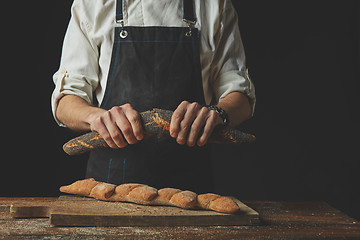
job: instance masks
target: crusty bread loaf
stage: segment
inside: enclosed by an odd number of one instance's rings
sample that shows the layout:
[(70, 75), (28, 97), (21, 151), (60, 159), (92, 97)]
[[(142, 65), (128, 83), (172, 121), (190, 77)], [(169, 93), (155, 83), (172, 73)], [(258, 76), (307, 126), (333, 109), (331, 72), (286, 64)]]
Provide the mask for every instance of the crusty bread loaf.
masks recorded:
[(171, 204), (174, 206), (181, 207), (179, 208), (189, 209), (193, 208), (197, 206), (197, 194), (193, 192), (189, 191), (180, 191), (172, 196), (169, 202)]
[(226, 197), (221, 197), (211, 201), (209, 207), (207, 208), (218, 212), (234, 213), (240, 210), (239, 209), (238, 205), (230, 198)]
[(202, 194), (197, 196), (197, 199), (199, 207), (203, 209), (209, 209), (210, 205), (210, 203), (216, 199), (221, 197), (221, 196), (217, 194), (208, 193), (206, 194)]
[(111, 184), (107, 183), (99, 183), (92, 189), (89, 196), (99, 200), (108, 200), (113, 194), (115, 190), (116, 186), (116, 185)]
[[(170, 122), (173, 112), (168, 110), (159, 109), (155, 109), (148, 111), (139, 113), (142, 121), (144, 133), (144, 140), (151, 137), (166, 138), (170, 138)], [(64, 144), (63, 149), (67, 154), (71, 155), (75, 155), (84, 153), (95, 149), (108, 147), (108, 146), (103, 138), (99, 133), (95, 132), (91, 132), (75, 138)], [(208, 140), (209, 143), (226, 144), (236, 144), (251, 143), (255, 141), (255, 136), (240, 131), (235, 128), (230, 127), (225, 125), (218, 125), (214, 130)]]
[(158, 194), (154, 200), (153, 199), (152, 205), (168, 205), (172, 196), (180, 192), (181, 192), (181, 190), (173, 188), (165, 188), (158, 190)]
[(77, 181), (70, 185), (60, 187), (60, 191), (66, 193), (77, 194), (75, 195), (89, 196), (91, 192), (91, 190), (100, 182), (95, 181), (95, 179), (91, 178), (89, 179), (81, 180)]
[(152, 187), (142, 184), (132, 183), (124, 184), (117, 186), (108, 183), (98, 182), (93, 179), (86, 179), (77, 181), (70, 185), (61, 187), (60, 190), (62, 192), (92, 197), (99, 200), (108, 201), (114, 201), (129, 202), (146, 205), (165, 205), (174, 206), (186, 209), (193, 209), (197, 208), (211, 210), (224, 213), (236, 213), (239, 209), (238, 205), (230, 198), (210, 193), (197, 195), (196, 193), (189, 191), (184, 191), (172, 188), (165, 188), (158, 190)]
[(112, 195), (109, 200), (112, 201), (128, 201), (127, 196), (129, 193), (130, 192), (137, 187), (142, 186), (141, 184), (123, 184), (116, 187), (113, 197)]

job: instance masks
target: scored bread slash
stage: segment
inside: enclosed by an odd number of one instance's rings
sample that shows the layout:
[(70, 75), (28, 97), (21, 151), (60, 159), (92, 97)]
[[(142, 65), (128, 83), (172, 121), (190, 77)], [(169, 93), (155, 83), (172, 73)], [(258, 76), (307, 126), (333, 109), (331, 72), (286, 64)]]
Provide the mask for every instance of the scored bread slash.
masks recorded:
[(114, 191), (115, 191), (116, 185), (111, 184), (107, 183), (99, 183), (92, 189), (89, 196), (90, 196), (96, 199), (103, 200), (107, 200), (113, 195)]
[(86, 179), (77, 181), (70, 185), (60, 187), (60, 191), (65, 193), (76, 194), (76, 195), (89, 196), (91, 192), (91, 190), (100, 182), (95, 181), (95, 179), (91, 178), (90, 179)]
[[(140, 113), (140, 117), (142, 121), (144, 132), (144, 140), (152, 137), (163, 138), (171, 138), (169, 133), (170, 127), (170, 123), (173, 112), (174, 111), (158, 109), (155, 109)], [(95, 132), (91, 132), (73, 139), (63, 145), (63, 150), (69, 155), (78, 155), (95, 149), (108, 147), (105, 141), (99, 133)], [(253, 143), (256, 139), (254, 135), (242, 132), (234, 128), (224, 125), (218, 125), (214, 130), (207, 143), (224, 144), (236, 144)]]
[(228, 197), (220, 197), (210, 202), (209, 209), (219, 212), (235, 213), (236, 212), (240, 210), (239, 206), (230, 198)]
[(174, 206), (177, 206), (181, 208), (187, 209), (191, 209), (197, 206), (197, 194), (193, 192), (189, 191), (182, 191), (173, 195), (170, 200), (169, 203), (174, 204)]
[(236, 202), (230, 198), (210, 193), (197, 195), (196, 193), (187, 190), (183, 191), (179, 189), (171, 188), (165, 188), (158, 190), (150, 186), (144, 184), (132, 183), (124, 184), (117, 186), (109, 183), (99, 182), (92, 178), (77, 181), (67, 186), (60, 187), (60, 191), (62, 192), (84, 196), (92, 197), (98, 200), (107, 201), (132, 202), (133, 203), (145, 205), (158, 205), (173, 206), (185, 209), (201, 209), (210, 210), (223, 213), (233, 214), (239, 211), (240, 209)]

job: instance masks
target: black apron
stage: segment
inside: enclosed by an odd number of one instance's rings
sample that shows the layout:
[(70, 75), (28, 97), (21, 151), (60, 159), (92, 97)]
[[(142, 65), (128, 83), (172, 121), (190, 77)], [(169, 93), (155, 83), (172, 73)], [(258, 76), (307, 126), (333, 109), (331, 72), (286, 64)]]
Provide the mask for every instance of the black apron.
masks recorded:
[[(198, 46), (199, 34), (197, 29), (193, 28), (191, 24), (186, 27), (138, 27), (124, 26), (122, 10), (122, 1), (118, 0), (116, 10), (116, 21), (123, 26), (114, 29), (114, 43), (106, 90), (101, 108), (107, 109), (129, 103), (139, 112), (159, 108), (173, 110), (184, 100), (205, 104), (202, 83), (199, 51)], [(157, 188), (172, 187), (200, 192), (211, 192), (213, 187), (212, 165), (209, 147), (190, 147), (177, 144), (175, 139), (160, 140), (156, 139), (149, 139), (122, 149), (103, 149), (91, 151), (86, 175), (97, 180), (115, 184), (130, 183), (143, 183)], [(195, 22), (193, 0), (183, 0), (184, 12), (184, 20), (188, 23)]]

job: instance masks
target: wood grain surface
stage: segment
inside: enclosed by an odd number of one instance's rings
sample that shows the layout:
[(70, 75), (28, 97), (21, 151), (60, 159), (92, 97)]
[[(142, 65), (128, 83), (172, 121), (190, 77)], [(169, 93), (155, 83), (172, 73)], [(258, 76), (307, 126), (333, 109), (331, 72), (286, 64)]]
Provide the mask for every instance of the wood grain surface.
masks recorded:
[(43, 202), (47, 203), (56, 201), (56, 198), (0, 198), (0, 239), (111, 239), (180, 239), (184, 240), (203, 239), (231, 239), (258, 240), (271, 239), (294, 240), (305, 240), (322, 239), (333, 240), (337, 239), (354, 240), (360, 240), (360, 223), (324, 202), (298, 202), (260, 201), (242, 201), (247, 205), (259, 212), (261, 220), (261, 225), (251, 226), (206, 226), (142, 227), (57, 227), (51, 226), (48, 219), (44, 218), (18, 219), (10, 217), (10, 205), (16, 203)]
[(58, 226), (128, 226), (207, 226), (246, 225), (255, 225), (260, 223), (258, 213), (238, 200), (234, 199), (240, 208), (240, 212), (236, 214), (225, 214), (212, 211), (198, 210), (187, 210), (175, 207), (167, 206), (149, 206), (139, 205), (131, 203), (99, 201), (91, 198), (75, 196), (61, 196), (58, 200), (52, 203), (46, 203), (44, 204), (35, 202), (31, 203), (16, 203), (11, 206), (10, 210), (11, 216), (16, 218), (41, 217), (49, 217), (51, 225)]

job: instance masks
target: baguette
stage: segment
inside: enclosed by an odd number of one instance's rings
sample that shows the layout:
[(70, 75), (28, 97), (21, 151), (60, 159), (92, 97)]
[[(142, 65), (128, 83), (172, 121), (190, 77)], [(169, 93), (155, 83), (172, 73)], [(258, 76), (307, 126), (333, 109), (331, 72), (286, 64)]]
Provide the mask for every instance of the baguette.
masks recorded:
[(179, 189), (171, 188), (165, 188), (158, 190), (147, 185), (134, 183), (123, 184), (118, 186), (107, 183), (95, 181), (95, 179), (91, 178), (77, 181), (67, 186), (60, 187), (60, 191), (66, 193), (91, 197), (101, 201), (130, 202), (145, 205), (162, 205), (173, 206), (185, 209), (200, 209), (211, 210), (223, 213), (228, 213), (230, 214), (238, 212), (240, 210), (237, 204), (230, 198), (210, 193), (197, 195), (196, 193), (189, 191), (183, 191)]
[(156, 189), (146, 185), (140, 184), (133, 184), (129, 183), (131, 184), (123, 184), (116, 187), (114, 194), (109, 199), (109, 201), (124, 201), (136, 203), (138, 204), (149, 205), (153, 199), (157, 196), (157, 191)]
[[(144, 131), (144, 140), (152, 137), (163, 138), (170, 138), (170, 122), (173, 112), (168, 110), (157, 109), (153, 109), (153, 110), (140, 113)], [(91, 132), (80, 136), (69, 141), (63, 145), (63, 149), (67, 154), (72, 155), (76, 155), (84, 153), (95, 149), (104, 148), (108, 147), (108, 146), (103, 138), (99, 133), (95, 132)], [(224, 144), (236, 144), (251, 143), (255, 141), (255, 136), (224, 125), (218, 125), (214, 130), (212, 134), (208, 140), (209, 143)]]
[(99, 183), (92, 189), (89, 196), (99, 200), (105, 200), (105, 201), (111, 197), (115, 191), (116, 185), (111, 184), (107, 183)]
[(95, 186), (99, 184), (100, 183), (94, 180), (96, 179), (91, 178), (89, 179), (81, 180), (77, 181), (70, 185), (60, 187), (60, 191), (65, 193), (69, 193), (79, 195), (86, 196), (90, 196), (90, 194), (92, 190)]

